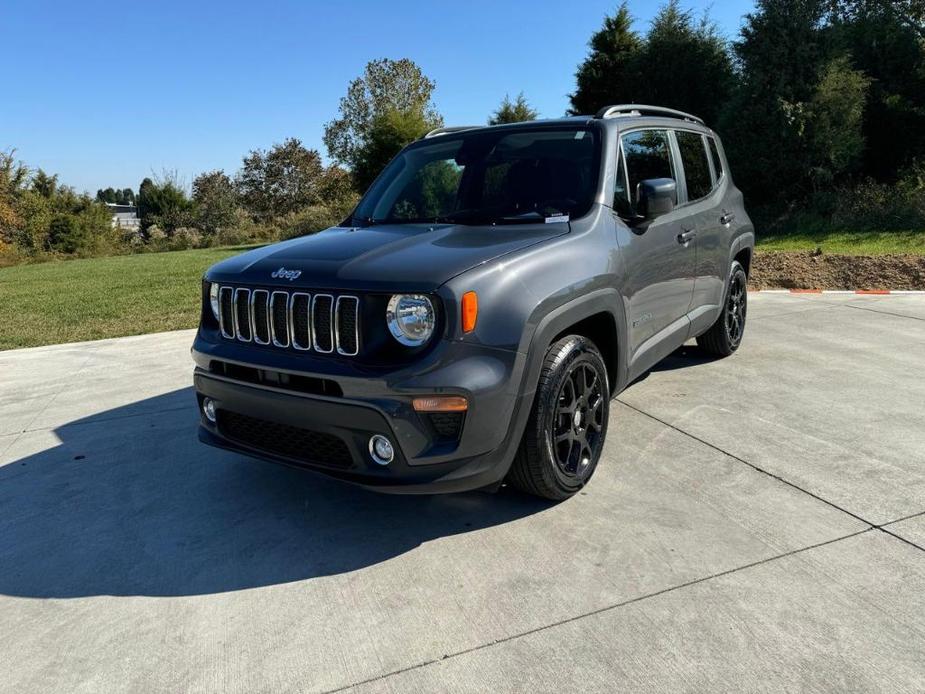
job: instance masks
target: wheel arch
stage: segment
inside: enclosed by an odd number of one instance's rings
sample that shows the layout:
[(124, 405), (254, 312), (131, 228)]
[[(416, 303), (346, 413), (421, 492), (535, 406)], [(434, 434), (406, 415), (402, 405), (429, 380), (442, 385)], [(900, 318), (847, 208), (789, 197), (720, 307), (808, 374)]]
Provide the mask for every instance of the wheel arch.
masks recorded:
[(755, 237), (753, 232), (749, 231), (742, 234), (735, 238), (730, 248), (729, 265), (730, 269), (733, 261), (738, 261), (742, 264), (747, 276), (750, 274), (750, 267), (753, 255), (755, 242)]
[(591, 340), (602, 354), (607, 369), (611, 395), (615, 394), (624, 388), (626, 377), (626, 362), (625, 358), (626, 328), (621, 297), (615, 289), (600, 289), (574, 299), (554, 309), (540, 320), (529, 344), (527, 366), (525, 373), (525, 389), (535, 389), (544, 357), (550, 345), (568, 334), (579, 334)]

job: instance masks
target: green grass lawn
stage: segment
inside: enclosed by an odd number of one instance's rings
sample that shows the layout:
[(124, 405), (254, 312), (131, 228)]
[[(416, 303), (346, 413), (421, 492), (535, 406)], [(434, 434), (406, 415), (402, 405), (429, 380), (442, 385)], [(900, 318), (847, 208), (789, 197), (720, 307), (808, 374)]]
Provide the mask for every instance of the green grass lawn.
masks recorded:
[(194, 327), (198, 324), (202, 273), (212, 264), (248, 249), (238, 247), (171, 252), (53, 262), (0, 269), (0, 349), (7, 349), (148, 333)]
[(767, 236), (759, 236), (757, 244), (759, 250), (774, 251), (809, 251), (818, 248), (827, 254), (863, 255), (908, 254), (925, 255), (925, 230), (876, 232), (815, 233), (791, 233)]

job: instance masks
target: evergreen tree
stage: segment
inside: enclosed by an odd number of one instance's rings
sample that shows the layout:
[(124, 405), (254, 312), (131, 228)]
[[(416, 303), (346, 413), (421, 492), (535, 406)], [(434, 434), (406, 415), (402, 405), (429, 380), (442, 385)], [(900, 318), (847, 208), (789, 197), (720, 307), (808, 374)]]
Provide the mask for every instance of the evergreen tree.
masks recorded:
[(635, 82), (636, 58), (641, 47), (641, 39), (631, 28), (632, 19), (625, 1), (614, 16), (605, 16), (602, 28), (593, 34), (589, 43), (590, 53), (579, 67), (575, 75), (577, 83), (576, 90), (570, 97), (571, 107), (569, 111), (572, 115), (593, 114), (607, 104), (628, 103), (636, 101)]
[(633, 60), (636, 66), (633, 74), (639, 83), (635, 90), (640, 102), (673, 108), (692, 113), (702, 118), (709, 124), (716, 126), (721, 110), (732, 92), (734, 81), (732, 61), (725, 42), (713, 23), (705, 17), (699, 21), (695, 20), (692, 13), (681, 9), (678, 0), (670, 0), (657, 14), (641, 48)]
[(536, 120), (538, 117), (538, 112), (529, 105), (521, 91), (513, 102), (510, 99), (506, 94), (499, 107), (488, 120), (488, 125), (494, 125), (520, 122)]

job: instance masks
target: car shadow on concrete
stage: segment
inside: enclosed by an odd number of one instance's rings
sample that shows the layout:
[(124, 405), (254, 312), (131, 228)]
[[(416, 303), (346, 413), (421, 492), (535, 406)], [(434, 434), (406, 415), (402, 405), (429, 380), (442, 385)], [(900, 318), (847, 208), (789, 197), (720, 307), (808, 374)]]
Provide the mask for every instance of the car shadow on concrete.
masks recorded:
[(695, 345), (683, 345), (653, 367), (650, 371), (657, 372), (670, 371), (708, 364), (718, 361), (721, 357), (710, 353)]
[(497, 494), (475, 493), (440, 496), (385, 496), (311, 474), (207, 447), (196, 441), (197, 413), (192, 388), (186, 388), (74, 421), (55, 429), (58, 441), (40, 442), (44, 449), (0, 467), (0, 594), (37, 598), (68, 598), (104, 595), (129, 596), (172, 596), (209, 594), (266, 586), (359, 570), (408, 552), (429, 540), (506, 523), (550, 508), (553, 504), (504, 489)]
[(709, 364), (723, 358), (716, 355), (709, 353), (695, 345), (683, 345), (661, 361), (648, 370), (639, 375), (628, 387), (638, 384), (646, 380), (653, 373), (689, 368)]

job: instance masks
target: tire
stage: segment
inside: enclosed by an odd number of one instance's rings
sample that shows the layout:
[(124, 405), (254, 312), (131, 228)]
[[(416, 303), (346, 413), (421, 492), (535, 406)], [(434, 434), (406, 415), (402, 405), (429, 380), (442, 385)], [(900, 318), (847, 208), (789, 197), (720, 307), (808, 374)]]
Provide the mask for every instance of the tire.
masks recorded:
[(571, 335), (558, 341), (549, 348), (542, 366), (533, 407), (519, 448), (508, 476), (509, 482), (524, 492), (551, 500), (564, 500), (578, 492), (591, 478), (600, 458), (607, 430), (610, 394), (606, 368), (599, 351), (591, 341), (581, 336)]
[(697, 337), (697, 344), (704, 350), (712, 354), (722, 357), (729, 356), (739, 348), (744, 334), (747, 310), (747, 276), (743, 267), (738, 261), (733, 261), (730, 274), (730, 278), (727, 284), (722, 311), (716, 321), (707, 332)]

